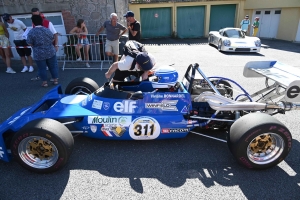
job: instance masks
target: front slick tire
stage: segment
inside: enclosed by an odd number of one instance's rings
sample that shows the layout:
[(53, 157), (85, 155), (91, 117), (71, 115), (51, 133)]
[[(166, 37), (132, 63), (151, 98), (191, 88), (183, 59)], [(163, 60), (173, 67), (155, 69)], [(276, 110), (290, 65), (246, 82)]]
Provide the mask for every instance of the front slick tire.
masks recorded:
[(56, 120), (50, 119), (44, 118), (46, 119), (39, 119), (32, 121), (27, 124), (19, 131), (15, 134), (12, 140), (11, 147), (12, 153), (14, 157), (20, 165), (29, 170), (33, 172), (40, 173), (50, 173), (58, 170), (62, 168), (67, 162), (73, 149), (74, 143), (73, 137), (69, 130), (62, 124)]
[(67, 86), (65, 90), (65, 94), (72, 94), (70, 95), (78, 94), (82, 94), (84, 95), (91, 94), (99, 88), (98, 84), (93, 80), (89, 78), (85, 77), (78, 77), (70, 82)]
[(291, 148), (292, 144), (292, 138), (291, 134), (287, 128), (280, 122), (276, 119), (267, 114), (259, 113), (251, 113), (242, 117), (235, 122), (231, 127), (229, 136), (228, 141), (228, 145), (231, 152), (240, 164), (248, 168), (255, 169), (266, 169), (275, 166), (283, 160), (288, 154)]

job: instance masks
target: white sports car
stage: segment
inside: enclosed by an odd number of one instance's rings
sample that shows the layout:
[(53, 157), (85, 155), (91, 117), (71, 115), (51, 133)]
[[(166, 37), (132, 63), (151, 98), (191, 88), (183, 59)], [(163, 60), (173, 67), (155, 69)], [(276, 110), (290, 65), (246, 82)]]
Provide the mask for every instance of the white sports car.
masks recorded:
[(219, 51), (236, 52), (259, 52), (261, 47), (261, 42), (259, 38), (257, 37), (249, 37), (245, 35), (243, 31), (239, 28), (223, 28), (225, 29), (221, 29), (218, 31), (210, 31), (209, 34), (208, 41), (209, 45), (216, 45)]

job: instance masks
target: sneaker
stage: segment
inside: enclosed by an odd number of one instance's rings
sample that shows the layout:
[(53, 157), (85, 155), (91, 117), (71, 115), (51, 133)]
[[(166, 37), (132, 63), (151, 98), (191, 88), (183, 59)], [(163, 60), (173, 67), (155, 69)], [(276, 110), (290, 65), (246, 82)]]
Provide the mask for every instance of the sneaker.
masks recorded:
[(75, 61), (82, 61), (82, 58), (80, 57)]
[(17, 73), (11, 68), (7, 68), (6, 73), (11, 73), (12, 74)]
[(90, 68), (90, 67), (89, 63), (86, 63), (86, 67), (89, 68)]
[(47, 68), (46, 66), (46, 70), (49, 70), (48, 66)]
[(23, 70), (21, 72), (23, 73), (28, 71), (28, 67), (26, 66), (24, 66)]
[(34, 70), (35, 69), (31, 66), (30, 65), (29, 72), (33, 72)]

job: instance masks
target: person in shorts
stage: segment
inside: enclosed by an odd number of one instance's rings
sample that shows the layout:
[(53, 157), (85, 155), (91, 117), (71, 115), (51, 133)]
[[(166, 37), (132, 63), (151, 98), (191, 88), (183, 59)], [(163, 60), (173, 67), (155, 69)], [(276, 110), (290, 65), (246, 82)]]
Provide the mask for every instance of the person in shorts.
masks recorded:
[(96, 36), (98, 36), (105, 28), (106, 30), (106, 38), (105, 51), (107, 56), (113, 56), (114, 60), (114, 62), (117, 62), (118, 61), (119, 49), (119, 40), (122, 35), (127, 31), (126, 27), (121, 24), (116, 21), (118, 21), (117, 14), (115, 13), (111, 13), (110, 18), (110, 20), (104, 22), (103, 27), (102, 25), (98, 31), (97, 30)]
[[(12, 30), (14, 35), (14, 43), (16, 47), (17, 52), (21, 58), (24, 68), (23, 69), (21, 72), (27, 72), (25, 71), (33, 72), (34, 70), (33, 66), (33, 61), (31, 55), (31, 49), (24, 38), (23, 39), (23, 34), (26, 30), (27, 28), (25, 24), (21, 21), (17, 19), (13, 19), (11, 15), (6, 13), (3, 16), (3, 20), (7, 22), (8, 26), (8, 28)], [(29, 64), (29, 69), (27, 66), (25, 55), (27, 57)], [(18, 48), (19, 46), (24, 48)]]
[(90, 68), (89, 61), (89, 47), (90, 49), (89, 41), (87, 38), (88, 30), (85, 24), (83, 19), (79, 19), (77, 22), (77, 26), (73, 28), (70, 32), (70, 34), (76, 35), (78, 39), (78, 42), (76, 47), (75, 48), (78, 58), (76, 61), (82, 61), (80, 49), (84, 46), (84, 59), (86, 62), (86, 67)]
[(12, 55), (10, 47), (9, 49), (10, 44), (9, 39), (9, 34), (7, 29), (4, 23), (0, 20), (0, 47), (1, 45), (0, 51), (0, 55), (2, 58), (7, 67), (6, 73), (16, 73), (11, 67), (11, 57)]

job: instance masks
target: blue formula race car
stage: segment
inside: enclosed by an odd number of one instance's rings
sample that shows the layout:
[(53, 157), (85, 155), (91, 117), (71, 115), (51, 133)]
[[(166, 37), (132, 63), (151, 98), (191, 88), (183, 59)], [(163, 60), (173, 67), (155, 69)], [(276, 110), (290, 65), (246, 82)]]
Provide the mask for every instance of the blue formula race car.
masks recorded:
[[(178, 74), (174, 68), (167, 66), (158, 69), (148, 81), (136, 82), (128, 82), (106, 83), (101, 87), (94, 81), (88, 78), (77, 78), (69, 83), (64, 93), (60, 85), (54, 88), (35, 104), (20, 110), (5, 121), (0, 126), (0, 160), (8, 162), (13, 158), (21, 165), (31, 171), (42, 173), (53, 172), (62, 168), (70, 158), (74, 143), (73, 136), (80, 134), (87, 137), (114, 140), (145, 140), (183, 138), (189, 133), (206, 136), (200, 130), (222, 130), (226, 136), (226, 140), (209, 136), (211, 138), (226, 142), (231, 152), (238, 162), (248, 168), (259, 169), (269, 168), (276, 165), (286, 157), (291, 149), (292, 137), (288, 129), (280, 122), (271, 116), (278, 113), (283, 113), (288, 110), (299, 109), (300, 104), (291, 102), (299, 102), (300, 78), (288, 72), (286, 66), (274, 61), (247, 62), (243, 73), (247, 77), (265, 77), (267, 87), (251, 95), (244, 90), (241, 86), (232, 80), (221, 77), (206, 77), (197, 64), (188, 66), (182, 82), (178, 80)], [(241, 92), (236, 95), (234, 87), (240, 88)]]

